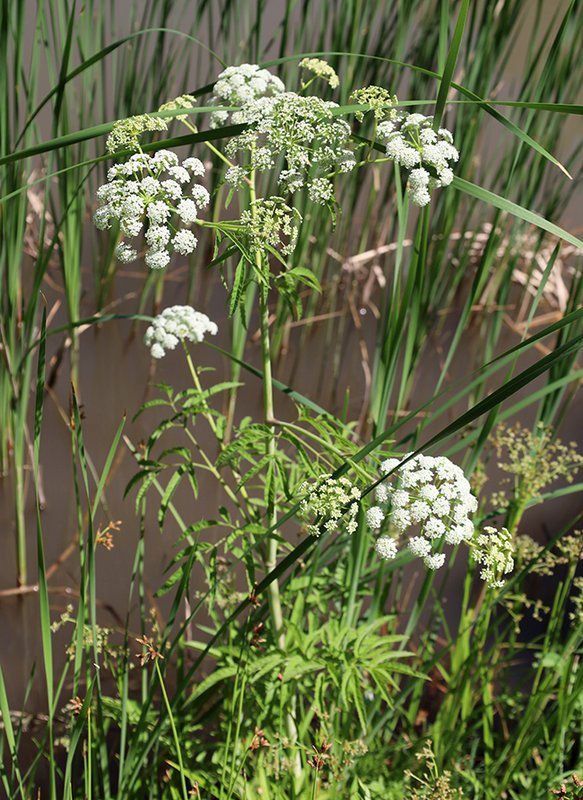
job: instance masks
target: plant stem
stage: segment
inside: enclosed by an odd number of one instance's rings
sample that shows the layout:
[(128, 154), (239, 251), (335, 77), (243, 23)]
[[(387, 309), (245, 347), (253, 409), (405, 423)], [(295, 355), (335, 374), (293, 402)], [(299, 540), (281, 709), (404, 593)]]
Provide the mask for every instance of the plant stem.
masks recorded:
[[(199, 452), (204, 462), (204, 466), (219, 482), (228, 496), (246, 520), (248, 520), (248, 516), (245, 512), (235, 493), (232, 489), (226, 482), (216, 467), (203, 450), (192, 433), (186, 428), (186, 433)], [(193, 383), (198, 392), (203, 396), (203, 389), (197, 372), (187, 347), (183, 340), (182, 345), (193, 381)], [(205, 409), (203, 414), (216, 438), (220, 442), (217, 432), (217, 426), (205, 400)], [(241, 486), (240, 493), (244, 500), (248, 501), (248, 496), (245, 489)], [(240, 480), (240, 476), (236, 471), (232, 471), (236, 480)]]
[[(268, 294), (268, 286), (263, 284), (259, 287), (260, 299), (260, 322), (262, 357), (264, 414), (266, 423), (273, 426), (274, 422), (274, 411), (269, 323)], [(277, 643), (280, 649), (284, 652), (286, 643), (283, 622), (279, 583), (276, 578), (268, 587), (267, 591), (269, 608)], [(266, 565), (266, 572), (272, 572), (277, 563), (277, 539), (269, 538)], [(286, 727), (292, 744), (298, 740), (297, 728), (292, 714), (289, 710), (286, 715)], [(267, 454), (270, 460), (268, 470), (272, 468), (276, 453), (275, 434), (268, 439)], [(274, 502), (270, 498), (268, 508), (268, 526), (271, 527), (277, 523), (277, 510)], [(300, 778), (302, 773), (299, 752), (293, 761), (293, 770), (296, 778)]]
[[(267, 294), (267, 287), (260, 287), (260, 316), (263, 380), (263, 391), (264, 413), (266, 423), (272, 425), (274, 421), (274, 411), (270, 348)], [(285, 636), (283, 630), (283, 620), (278, 580), (274, 580), (268, 587), (268, 599), (277, 642), (280, 649), (285, 650)], [(277, 541), (274, 537), (268, 541), (268, 551), (266, 563), (266, 568), (269, 573), (275, 568), (277, 561)], [(276, 450), (275, 436), (273, 434), (269, 439), (267, 447), (267, 454), (270, 460), (268, 469), (272, 468)], [(277, 520), (277, 513), (275, 504), (270, 498), (268, 508), (268, 527), (273, 526)]]
[(188, 800), (188, 791), (187, 791), (181, 750), (175, 725), (167, 693), (165, 687), (164, 682), (160, 668), (158, 659), (155, 659), (155, 664), (160, 684), (165, 706), (167, 711), (176, 749), (179, 766), (182, 792), (184, 800)]
[[(274, 428), (275, 421), (272, 376), (271, 349), (269, 329), (269, 310), (268, 303), (269, 281), (269, 265), (264, 265), (261, 253), (256, 251), (255, 257), (258, 275), (266, 277), (258, 286), (260, 306), (260, 327), (263, 379), (263, 399), (265, 423)], [(276, 578), (267, 588), (269, 610), (277, 643), (280, 649), (285, 652), (286, 641), (283, 626), (283, 619), (279, 583)], [(277, 563), (277, 538), (271, 537), (268, 543), (266, 566), (267, 573), (273, 571)], [(274, 429), (267, 444), (268, 471), (274, 468), (276, 452), (275, 430)], [(290, 710), (286, 714), (286, 725), (291, 744), (296, 743), (298, 737), (296, 723)], [(277, 511), (273, 496), (268, 496), (268, 527), (274, 526), (277, 521)], [(250, 183), (250, 208), (252, 216), (256, 216), (256, 195), (255, 176), (252, 172)], [(300, 756), (297, 752), (293, 762), (293, 772), (296, 779), (301, 779), (302, 772)]]

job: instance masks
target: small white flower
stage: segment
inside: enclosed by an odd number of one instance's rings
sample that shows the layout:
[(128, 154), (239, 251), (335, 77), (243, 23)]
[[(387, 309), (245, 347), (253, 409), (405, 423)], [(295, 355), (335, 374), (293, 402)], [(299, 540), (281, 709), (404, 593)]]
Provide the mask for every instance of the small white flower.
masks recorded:
[(385, 515), (382, 509), (378, 506), (372, 506), (367, 512), (366, 516), (369, 527), (374, 530), (379, 529), (382, 525), (385, 518)]
[(145, 262), (148, 267), (152, 269), (162, 269), (166, 267), (170, 260), (170, 254), (165, 250), (150, 250), (146, 253)]
[(372, 507), (367, 515), (368, 526), (376, 531), (385, 517), (404, 544), (407, 529), (416, 527), (420, 535), (410, 536), (408, 545), (411, 552), (423, 559), (428, 569), (437, 569), (445, 562), (445, 554), (432, 554), (432, 541), (443, 540), (452, 547), (472, 538), (474, 527), (470, 515), (477, 510), (478, 503), (462, 470), (447, 458), (419, 455), (412, 457), (409, 452), (400, 460), (396, 458), (383, 462), (379, 468), (384, 475), (391, 473), (388, 485), (382, 484), (376, 490), (377, 506)]
[[(284, 92), (285, 87), (279, 78), (273, 75), (268, 71), (254, 64), (240, 64), (242, 65), (229, 67), (220, 73), (213, 88), (213, 95), (210, 101), (211, 105), (239, 106), (252, 101)], [(216, 111), (210, 115), (210, 127), (215, 128), (229, 121), (229, 114), (231, 113), (231, 122), (236, 123), (240, 121), (234, 113), (223, 111)]]
[[(151, 269), (162, 269), (170, 262), (168, 249), (171, 237), (169, 226), (175, 231), (174, 249), (184, 254), (191, 252), (197, 242), (192, 233), (183, 229), (179, 224), (190, 225), (196, 220), (198, 207), (204, 207), (210, 200), (207, 188), (196, 184), (191, 187), (189, 196), (183, 196), (183, 185), (190, 184), (193, 177), (204, 174), (204, 167), (198, 158), (188, 158), (181, 165), (176, 154), (167, 150), (160, 150), (152, 156), (142, 153), (138, 153), (130, 157), (127, 162), (113, 166), (108, 172), (108, 183), (98, 188), (97, 197), (100, 207), (95, 211), (94, 222), (99, 229), (110, 228), (113, 220), (119, 221), (121, 232), (127, 237), (135, 237), (141, 234), (144, 222), (148, 222), (145, 237), (147, 246), (145, 261)], [(126, 242), (115, 250), (118, 257), (125, 261), (134, 259), (136, 251)]]
[(433, 484), (427, 484), (420, 489), (419, 495), (422, 499), (426, 501), (431, 502), (437, 499), (441, 491)]
[(440, 173), (439, 180), (442, 187), (446, 187), (450, 185), (453, 181), (454, 175), (453, 171), (449, 168), (443, 168)]
[(333, 193), (333, 185), (327, 178), (316, 178), (308, 183), (308, 194), (311, 201), (318, 204), (324, 205), (331, 200)]
[(380, 122), (377, 128), (377, 135), (381, 141), (388, 139), (390, 135), (395, 131), (395, 122), (390, 120)]
[(183, 166), (178, 165), (169, 168), (168, 171), (169, 175), (176, 181), (181, 184), (188, 184), (191, 180), (191, 176), (187, 168)]
[(427, 519), (431, 513), (431, 508), (426, 502), (422, 501), (414, 501), (410, 507), (410, 513), (412, 522), (416, 523)]
[[(445, 540), (449, 545), (455, 546), (459, 544), (463, 541), (467, 539), (467, 536), (465, 526), (453, 526), (448, 529), (445, 534)], [(473, 531), (473, 524), (472, 526), (472, 533)]]
[(429, 541), (422, 537), (411, 537), (408, 542), (408, 546), (412, 553), (416, 556), (420, 558), (424, 558), (431, 553), (431, 545)]
[(398, 467), (401, 462), (398, 458), (391, 458), (386, 460), (381, 463), (380, 468), (381, 473), (386, 474), (394, 470)]
[(148, 175), (139, 182), (139, 189), (143, 196), (152, 201), (160, 192), (160, 181), (155, 178), (151, 175)]
[(194, 185), (191, 190), (191, 195), (196, 205), (200, 208), (204, 208), (209, 204), (210, 200), (210, 196), (208, 190), (204, 187), (200, 185)]
[(250, 100), (243, 104), (241, 110), (233, 114), (233, 122), (245, 123), (248, 127), (244, 132), (230, 140), (226, 147), (226, 153), (234, 161), (242, 151), (246, 151), (245, 168), (260, 171), (271, 169), (281, 159), (287, 164), (277, 180), (284, 190), (292, 193), (305, 186), (313, 203), (325, 204), (331, 202), (334, 193), (332, 177), (337, 171), (348, 171), (357, 165), (352, 150), (350, 125), (331, 112), (336, 105), (313, 96), (302, 96), (292, 92), (285, 92)]
[(124, 242), (120, 242), (117, 246), (115, 250), (115, 254), (118, 260), (124, 263), (129, 263), (135, 260), (138, 255), (136, 250)]
[(174, 203), (181, 198), (183, 193), (182, 188), (178, 182), (174, 180), (169, 179), (161, 182), (161, 188), (165, 194), (167, 199), (168, 199)]
[(387, 503), (389, 499), (391, 493), (389, 487), (383, 483), (381, 483), (376, 487), (375, 494), (376, 499), (380, 503)]
[(146, 243), (153, 249), (162, 249), (167, 245), (170, 239), (170, 230), (165, 226), (150, 225), (145, 235)]
[(408, 492), (402, 489), (394, 489), (390, 497), (391, 502), (394, 509), (408, 506), (410, 502), (410, 496)]
[(151, 223), (155, 225), (162, 225), (167, 221), (171, 214), (171, 212), (166, 203), (162, 201), (156, 201), (148, 205), (147, 210), (147, 215)]
[(511, 572), (514, 567), (513, 553), (514, 549), (512, 536), (505, 527), (499, 530), (490, 526), (486, 526), (483, 533), (473, 538), (470, 544), (472, 555), (477, 564), (484, 565), (479, 577), (493, 587), (498, 588), (504, 585), (503, 576)]
[(197, 158), (193, 157), (189, 157), (183, 161), (182, 166), (189, 170), (193, 176), (198, 177), (204, 176), (205, 172), (205, 168), (201, 160)]
[(386, 155), (397, 164), (410, 169), (421, 163), (421, 155), (411, 144), (407, 143), (399, 133), (395, 133), (390, 136), (386, 146)]
[(357, 528), (358, 503), (353, 501), (360, 500), (361, 492), (345, 475), (334, 479), (329, 473), (319, 476), (319, 484), (313, 485), (306, 481), (298, 486), (297, 493), (308, 492), (300, 502), (299, 507), (301, 516), (315, 520), (306, 526), (309, 534), (318, 537), (322, 531), (329, 532), (345, 527), (349, 534), (353, 533)]
[(426, 520), (423, 529), (425, 534), (431, 538), (437, 538), (443, 535), (447, 531), (446, 526), (444, 522), (438, 518), (434, 517), (430, 517), (430, 518)]
[(123, 233), (128, 236), (134, 237), (138, 235), (141, 231), (143, 224), (141, 218), (125, 217), (120, 218), (120, 228)]
[(235, 166), (230, 168), (225, 171), (225, 181), (229, 184), (235, 188), (239, 188), (243, 185), (245, 181), (246, 173), (243, 167)]
[(432, 513), (439, 517), (444, 517), (449, 515), (451, 509), (450, 504), (448, 500), (442, 497), (437, 497), (433, 503), (432, 508)]
[(423, 559), (424, 563), (427, 568), (432, 570), (436, 570), (441, 568), (445, 562), (446, 555), (442, 553), (438, 553), (436, 554), (427, 556)]
[(172, 151), (161, 149), (154, 154), (151, 159), (152, 166), (154, 170), (161, 171), (167, 170), (171, 167), (173, 167), (179, 164), (178, 156)]
[[(441, 484), (439, 491), (442, 496), (447, 499), (451, 500), (458, 497), (458, 487), (456, 483), (445, 482)], [(441, 477), (438, 470), (436, 473), (438, 477)]]
[(111, 227), (111, 220), (113, 216), (110, 207), (107, 205), (101, 207), (96, 210), (93, 216), (93, 222), (95, 226), (99, 230), (103, 230), (107, 229)]
[(410, 514), (408, 510), (400, 508), (393, 510), (391, 517), (391, 522), (398, 530), (403, 531), (410, 527), (412, 523), (412, 519)]
[(172, 239), (172, 243), (176, 251), (183, 255), (187, 255), (193, 252), (197, 244), (197, 240), (191, 231), (187, 230), (179, 230)]
[(136, 194), (129, 194), (122, 203), (122, 215), (129, 217), (141, 217), (144, 212), (144, 202), (140, 196)]
[(192, 224), (197, 218), (198, 213), (196, 203), (190, 199), (182, 199), (177, 206), (177, 213), (181, 220), (185, 225)]
[(453, 145), (453, 138), (451, 133), (445, 129), (433, 130), (433, 118), (418, 113), (397, 115), (395, 119), (378, 125), (377, 134), (380, 141), (385, 143), (387, 156), (397, 164), (411, 171), (407, 185), (407, 191), (412, 203), (420, 207), (426, 206), (430, 201), (430, 192), (437, 187), (445, 187), (453, 181), (453, 173), (449, 163), (458, 161), (459, 153)]
[(379, 537), (375, 543), (375, 550), (380, 557), (385, 560), (390, 560), (394, 559), (398, 551), (396, 542), (391, 537)]
[(207, 332), (214, 336), (218, 330), (216, 324), (209, 319), (207, 315), (196, 311), (191, 306), (173, 306), (166, 309), (156, 317), (146, 331), (144, 340), (154, 358), (162, 358), (167, 350), (174, 349), (179, 340), (188, 340), (197, 343), (202, 342)]
[(409, 177), (408, 186), (409, 195), (412, 203), (418, 207), (422, 207), (430, 203), (429, 184), (431, 176), (429, 172), (423, 168), (412, 169)]

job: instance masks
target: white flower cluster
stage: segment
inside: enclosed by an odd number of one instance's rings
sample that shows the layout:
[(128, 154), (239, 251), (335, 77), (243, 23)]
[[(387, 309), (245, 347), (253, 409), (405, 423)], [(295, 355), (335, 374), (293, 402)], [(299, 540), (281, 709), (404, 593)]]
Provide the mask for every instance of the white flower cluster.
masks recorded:
[(349, 534), (355, 533), (357, 526), (358, 502), (361, 497), (361, 491), (344, 476), (334, 479), (328, 473), (320, 476), (320, 482), (315, 486), (306, 481), (299, 485), (298, 492), (310, 492), (301, 500), (299, 509), (301, 516), (305, 518), (315, 519), (315, 521), (307, 526), (308, 533), (317, 537), (323, 532), (331, 533), (340, 527), (342, 517), (346, 516), (345, 528)]
[(279, 174), (278, 182), (283, 189), (293, 193), (306, 185), (311, 202), (326, 204), (333, 199), (334, 192), (331, 177), (338, 172), (348, 172), (354, 168), (356, 163), (353, 151), (349, 148), (351, 129), (347, 122), (332, 114), (336, 104), (310, 96), (305, 98), (291, 91), (271, 97), (265, 97), (245, 104), (240, 113), (240, 120), (248, 124), (250, 128), (231, 140), (225, 148), (228, 156), (234, 160), (240, 151), (248, 151), (247, 164), (227, 173), (226, 178), (237, 186), (248, 172), (272, 169), (280, 157), (285, 159), (285, 167)]
[(386, 144), (386, 154), (396, 164), (410, 170), (407, 190), (412, 203), (422, 208), (430, 202), (430, 192), (436, 188), (448, 186), (454, 178), (450, 164), (459, 160), (458, 150), (454, 147), (452, 133), (443, 127), (433, 131), (433, 118), (416, 113), (398, 115), (396, 119), (385, 120), (378, 125), (377, 136), (380, 141)]
[[(109, 229), (114, 221), (119, 222), (120, 230), (125, 237), (136, 237), (140, 235), (146, 222), (145, 240), (147, 244), (145, 262), (152, 270), (166, 267), (170, 260), (170, 247), (184, 256), (193, 253), (198, 241), (188, 228), (197, 218), (199, 209), (204, 208), (209, 202), (209, 192), (200, 184), (191, 184), (194, 178), (203, 176), (205, 171), (202, 162), (196, 158), (188, 158), (181, 163), (174, 152), (161, 150), (150, 156), (141, 152), (131, 156), (128, 161), (111, 167), (108, 172), (108, 182), (100, 187), (97, 192), (99, 205), (93, 217), (94, 223), (99, 230)], [(128, 263), (137, 258), (138, 252), (123, 239), (116, 248), (116, 256), (121, 262)]]
[[(379, 530), (387, 518), (400, 537), (409, 528), (418, 527), (418, 535), (408, 538), (407, 545), (410, 551), (421, 559), (428, 568), (437, 569), (445, 563), (444, 553), (433, 553), (433, 541), (440, 539), (453, 546), (472, 538), (475, 528), (469, 516), (477, 510), (477, 501), (462, 470), (445, 457), (433, 457), (418, 455), (401, 466), (402, 461), (395, 458), (384, 461), (381, 465), (381, 472), (387, 474), (396, 469), (396, 480), (394, 485), (380, 484), (376, 490), (377, 505), (370, 508), (367, 513), (367, 523), (372, 530)], [(376, 549), (383, 558), (393, 558), (397, 552), (397, 541), (389, 537), (380, 537), (376, 543)]]
[(147, 328), (144, 340), (145, 344), (149, 347), (152, 357), (159, 359), (163, 357), (167, 350), (173, 350), (180, 340), (188, 340), (197, 343), (203, 342), (206, 332), (215, 336), (218, 330), (217, 325), (204, 314), (195, 310), (191, 307), (177, 305), (165, 309), (162, 313), (156, 316), (151, 325)]
[(514, 567), (514, 561), (513, 554), (514, 550), (512, 536), (507, 529), (503, 527), (499, 532), (495, 527), (485, 526), (484, 532), (475, 537), (471, 543), (472, 556), (477, 563), (484, 565), (479, 577), (493, 587), (499, 588), (504, 585), (503, 575), (510, 573)]
[[(266, 97), (285, 92), (285, 86), (279, 78), (265, 69), (261, 69), (258, 65), (245, 63), (238, 66), (231, 66), (220, 73), (213, 88), (213, 95), (210, 101), (210, 105), (233, 106), (241, 106), (246, 103), (261, 97)], [(210, 115), (210, 127), (214, 128), (224, 125), (230, 118), (231, 124), (238, 124), (245, 121), (241, 116), (240, 112), (230, 112), (223, 110), (217, 110)]]
[(244, 210), (241, 215), (241, 224), (245, 226), (250, 248), (253, 252), (264, 251), (268, 246), (279, 249), (282, 254), (287, 255), (294, 251), (297, 241), (299, 229), (302, 219), (298, 210), (287, 205), (281, 197), (258, 199), (253, 203), (253, 208)]

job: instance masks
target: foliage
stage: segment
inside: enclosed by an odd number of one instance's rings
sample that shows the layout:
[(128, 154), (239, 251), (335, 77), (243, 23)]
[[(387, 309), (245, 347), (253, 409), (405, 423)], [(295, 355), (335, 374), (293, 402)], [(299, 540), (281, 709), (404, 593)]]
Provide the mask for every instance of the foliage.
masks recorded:
[[(488, 4), (419, 2), (407, 4), (289, 4), (274, 37), (282, 57), (263, 64), (265, 14), (227, 2), (222, 9), (217, 45), (235, 66), (212, 63), (195, 91), (187, 82), (205, 23), (215, 47), (213, 5), (204, 1), (193, 11), (190, 35), (174, 31), (172, 14), (182, 3), (150, 4), (131, 34), (117, 38), (103, 6), (39, 2), (30, 62), (24, 56), (26, 3), (11, 3), (0, 11), (4, 94), (0, 140), (2, 183), (0, 253), (1, 308), (0, 439), (3, 468), (13, 474), (18, 591), (38, 593), (46, 713), (37, 732), (28, 734), (25, 703), (16, 715), (0, 663), (0, 782), (9, 798), (241, 798), (538, 798), (577, 795), (583, 715), (581, 533), (560, 514), (545, 546), (529, 536), (527, 509), (576, 492), (582, 456), (556, 436), (582, 379), (581, 240), (558, 224), (572, 193), (567, 176), (580, 170), (580, 144), (559, 163), (564, 115), (576, 118), (582, 3), (570, 0), (526, 53), (520, 100), (491, 100), (528, 5), (520, 0)], [(156, 384), (134, 417), (149, 433), (138, 446), (123, 418), (98, 469), (85, 442), (80, 331), (129, 318), (141, 326), (154, 359), (183, 357), (190, 385)], [(60, 613), (49, 602), (53, 571), (46, 563), (41, 464), (44, 418), (63, 353), (69, 348), (71, 388), (67, 418), (75, 502), (78, 597)], [(125, 445), (137, 467), (125, 490), (124, 524), (135, 515), (141, 530), (128, 587), (128, 615), (113, 628), (103, 624), (100, 600), (108, 586), (97, 553), (113, 558), (121, 524), (110, 517), (105, 495)], [(205, 304), (201, 263), (217, 276), (227, 310), (218, 324), (186, 304), (159, 311), (171, 283), (186, 265), (185, 301)], [(308, 396), (275, 378), (293, 341), (294, 368), (311, 362), (312, 327), (323, 321), (324, 365)], [(153, 525), (174, 542), (174, 553), (153, 598), (146, 577), (147, 530)], [(138, 305), (125, 316), (106, 308), (123, 263), (135, 260), (142, 270)], [(91, 270), (93, 317), (82, 314), (84, 221), (97, 206)], [(56, 274), (66, 303), (66, 323), (59, 328), (42, 304)], [(27, 557), (27, 488), (34, 496), (37, 574), (32, 585)], [(343, 387), (343, 364), (354, 349), (362, 359), (363, 383)], [(196, 504), (211, 483), (218, 498), (213, 516), (201, 518)], [(242, 398), (260, 379), (262, 412), (244, 413)], [(428, 397), (418, 384), (439, 353), (439, 369)], [(214, 349), (229, 367), (226, 378), (205, 365)], [(52, 89), (43, 99), (37, 92), (45, 55)], [(42, 110), (51, 110), (51, 139), (39, 133)], [(204, 340), (219, 331), (231, 344), (228, 352)], [(47, 358), (46, 348), (63, 335), (62, 354)], [(491, 493), (496, 467), (511, 479)], [(493, 130), (498, 152), (490, 158), (484, 141)], [(40, 155), (42, 174), (31, 183), (32, 160)], [(523, 408), (534, 418), (528, 428), (515, 422)], [(475, 348), (461, 348), (473, 332)], [(108, 67), (119, 79), (107, 86)]]

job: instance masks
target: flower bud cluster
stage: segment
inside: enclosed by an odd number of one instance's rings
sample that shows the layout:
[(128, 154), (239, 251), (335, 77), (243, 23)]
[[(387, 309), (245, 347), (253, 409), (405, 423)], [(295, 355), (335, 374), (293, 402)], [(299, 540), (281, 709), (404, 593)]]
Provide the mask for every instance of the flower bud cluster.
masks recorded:
[[(241, 106), (258, 98), (271, 96), (285, 92), (285, 86), (279, 78), (265, 69), (261, 69), (257, 64), (245, 64), (237, 66), (230, 66), (220, 73), (213, 88), (213, 95), (210, 102), (211, 105), (231, 106)], [(210, 127), (215, 128), (226, 124), (229, 120), (233, 124), (238, 124), (245, 121), (241, 116), (241, 111), (229, 112), (225, 110), (217, 110), (210, 114)]]
[(445, 561), (445, 554), (433, 552), (433, 544), (437, 539), (453, 546), (472, 538), (474, 530), (470, 515), (477, 510), (477, 501), (471, 492), (470, 485), (460, 468), (445, 457), (432, 457), (420, 455), (411, 459), (401, 466), (401, 461), (395, 458), (384, 461), (381, 465), (381, 473), (387, 474), (396, 470), (396, 481), (390, 485), (382, 483), (376, 489), (377, 504), (367, 511), (367, 523), (372, 530), (379, 530), (387, 520), (398, 535), (394, 538), (382, 537), (377, 540), (376, 549), (383, 558), (392, 558), (397, 554), (397, 541), (409, 528), (417, 528), (418, 534), (409, 538), (406, 543), (410, 551), (421, 559), (429, 569), (438, 569)]
[[(300, 61), (299, 66), (300, 68), (313, 73), (314, 77), (319, 77), (326, 81), (333, 90), (339, 86), (339, 79), (337, 74), (333, 68), (324, 60), (315, 58), (305, 58)], [(313, 81), (313, 77), (309, 82)]]
[(218, 330), (217, 325), (213, 322), (203, 313), (196, 311), (191, 307), (177, 305), (165, 309), (162, 313), (156, 316), (151, 325), (147, 328), (144, 339), (145, 344), (150, 348), (152, 357), (159, 359), (165, 356), (167, 350), (173, 350), (180, 341), (187, 340), (197, 343), (203, 342), (206, 332), (215, 336)]
[[(357, 530), (358, 501), (361, 497), (361, 492), (349, 479), (343, 476), (334, 479), (330, 474), (325, 474), (320, 477), (320, 482), (315, 486), (306, 481), (299, 485), (298, 493), (309, 492), (300, 503), (299, 511), (302, 517), (314, 519), (313, 523), (307, 525), (308, 534), (318, 537), (322, 532), (331, 533), (338, 530), (342, 525), (350, 535)], [(341, 517), (345, 517), (346, 521), (341, 524)]]
[[(194, 107), (196, 103), (195, 97), (191, 95), (185, 94), (174, 98), (174, 99), (163, 104), (159, 107), (159, 111), (166, 111), (182, 109), (190, 109)], [(188, 119), (189, 115), (185, 114), (183, 115), (178, 115), (174, 118), (185, 123)]]
[(167, 121), (163, 118), (157, 118), (147, 114), (142, 114), (117, 121), (114, 125), (106, 141), (106, 148), (109, 153), (114, 153), (120, 150), (138, 150), (140, 147), (140, 137), (144, 132), (151, 131), (166, 131), (168, 127)]
[(253, 208), (244, 210), (241, 215), (241, 223), (245, 226), (250, 248), (254, 252), (263, 251), (268, 247), (279, 249), (282, 254), (287, 255), (294, 251), (297, 241), (299, 228), (302, 218), (298, 210), (287, 205), (282, 199), (276, 196), (264, 199), (258, 199), (253, 203)]
[[(190, 185), (194, 178), (203, 176), (205, 171), (203, 164), (199, 159), (190, 157), (181, 163), (175, 153), (167, 150), (161, 150), (150, 156), (141, 152), (131, 156), (128, 161), (111, 167), (108, 172), (108, 182), (100, 187), (97, 192), (99, 205), (92, 220), (98, 229), (103, 230), (111, 227), (113, 222), (118, 222), (123, 237), (132, 238), (139, 236), (146, 224), (145, 236), (146, 246), (145, 262), (152, 270), (166, 267), (170, 260), (170, 247), (184, 256), (193, 253), (198, 241), (188, 228), (197, 218), (199, 209), (204, 208), (209, 202), (209, 192), (200, 184)], [(116, 256), (121, 262), (128, 263), (136, 259), (139, 253), (123, 239), (116, 248)]]
[[(368, 106), (368, 111), (372, 112), (377, 123), (384, 119), (390, 120), (394, 122), (398, 117), (398, 113), (396, 108), (398, 100), (396, 95), (391, 95), (387, 89), (374, 85), (369, 86), (354, 90), (350, 96), (350, 101), (356, 104)], [(355, 114), (356, 119), (362, 122), (367, 111), (356, 111)]]
[(353, 150), (349, 148), (351, 130), (349, 124), (332, 113), (337, 104), (310, 96), (305, 98), (291, 91), (271, 97), (265, 97), (245, 103), (240, 113), (240, 121), (247, 123), (250, 128), (231, 140), (226, 147), (226, 153), (232, 159), (236, 159), (242, 150), (249, 154), (245, 165), (225, 176), (239, 185), (244, 174), (272, 169), (280, 158), (285, 159), (285, 167), (279, 174), (278, 181), (283, 190), (293, 193), (305, 186), (312, 201), (324, 205), (332, 201), (334, 193), (331, 177), (338, 172), (348, 172), (356, 166)]
[(484, 565), (479, 577), (493, 587), (500, 588), (504, 583), (502, 576), (512, 571), (514, 567), (513, 553), (514, 549), (512, 536), (506, 528), (499, 530), (490, 526), (486, 526), (484, 532), (473, 538), (471, 545), (472, 555), (476, 563)]
[(386, 145), (386, 154), (395, 164), (410, 170), (407, 189), (411, 202), (421, 208), (430, 202), (430, 192), (439, 187), (444, 187), (450, 184), (454, 177), (450, 162), (457, 162), (459, 158), (458, 150), (454, 147), (452, 133), (443, 127), (433, 131), (433, 118), (416, 113), (406, 114), (379, 123), (377, 130), (377, 138)]

